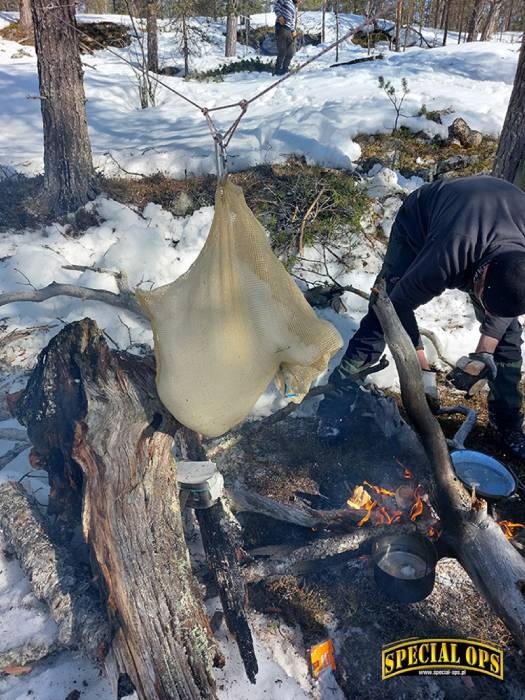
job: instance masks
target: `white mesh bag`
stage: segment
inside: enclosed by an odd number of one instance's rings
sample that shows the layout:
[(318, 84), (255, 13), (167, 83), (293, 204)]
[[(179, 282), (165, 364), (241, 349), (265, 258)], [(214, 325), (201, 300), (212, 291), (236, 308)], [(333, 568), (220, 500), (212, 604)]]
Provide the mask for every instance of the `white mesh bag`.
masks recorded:
[(205, 245), (191, 268), (174, 282), (148, 292), (136, 292), (152, 323), (157, 367), (157, 389), (163, 404), (184, 425), (209, 437), (224, 433), (244, 418), (273, 379), (281, 389), (293, 395), (294, 402), (300, 402), (319, 373), (326, 369), (329, 359), (343, 345), (339, 333), (331, 324), (318, 318), (297, 286), (272, 251), (266, 233), (246, 204), (241, 188), (226, 180), (217, 188), (214, 218)]

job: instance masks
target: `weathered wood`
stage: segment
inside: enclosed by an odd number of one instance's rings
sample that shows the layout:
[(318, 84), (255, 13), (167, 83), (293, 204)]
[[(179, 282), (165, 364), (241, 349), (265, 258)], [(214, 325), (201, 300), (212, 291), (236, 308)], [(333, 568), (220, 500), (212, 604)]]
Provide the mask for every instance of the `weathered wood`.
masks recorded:
[(245, 604), (247, 599), (246, 584), (240, 569), (232, 544), (232, 538), (227, 515), (220, 500), (211, 507), (196, 511), (208, 564), (212, 572), (218, 588), (227, 627), (236, 640), (247, 675), (251, 683), (255, 683), (258, 670), (258, 665), (255, 653), (251, 631), (246, 617)]
[(103, 659), (109, 647), (112, 635), (109, 623), (98, 594), (85, 571), (80, 570), (65, 547), (58, 545), (52, 540), (47, 523), (35, 503), (18, 482), (6, 482), (0, 486), (0, 527), (8, 543), (14, 551), (23, 570), (30, 580), (36, 597), (48, 605), (51, 615), (58, 627), (58, 645), (79, 649), (94, 661)]
[(247, 583), (254, 583), (263, 580), (290, 574), (298, 575), (343, 566), (351, 560), (363, 555), (370, 553), (374, 540), (388, 533), (392, 533), (392, 526), (400, 533), (413, 533), (417, 529), (414, 523), (395, 524), (387, 526), (380, 526), (371, 528), (365, 527), (355, 530), (350, 534), (318, 540), (311, 544), (298, 548), (291, 546), (262, 547), (247, 553), (253, 557), (267, 557), (243, 567), (243, 574)]
[(79, 511), (82, 498), (82, 528), (92, 554), (93, 568), (100, 573), (99, 582), (105, 593), (109, 616), (117, 630), (112, 646), (112, 656), (120, 673), (128, 673), (141, 700), (185, 700), (215, 697), (211, 663), (218, 658), (198, 587), (192, 576), (180, 516), (175, 464), (171, 452), (173, 438), (182, 427), (161, 407), (155, 387), (152, 359), (111, 352), (93, 321), (86, 319), (66, 326), (43, 351), (17, 409), (19, 419), (26, 424), (39, 461), (51, 471), (53, 511), (61, 515), (64, 501), (69, 520)]
[[(251, 682), (255, 683), (258, 666), (251, 632), (247, 618), (245, 607), (247, 600), (246, 585), (238, 561), (236, 549), (240, 548), (237, 533), (234, 532), (228, 515), (221, 500), (211, 507), (195, 511), (199, 526), (208, 565), (218, 589), (227, 627), (236, 640), (246, 673)], [(184, 427), (178, 434), (178, 440), (173, 448), (176, 458), (205, 461), (206, 455), (200, 436)]]
[(381, 284), (377, 286), (374, 307), (398, 369), (403, 403), (408, 416), (419, 435), (432, 466), (436, 489), (436, 508), (444, 529), (441, 537), (446, 541), (481, 593), (506, 625), (521, 648), (525, 650), (525, 560), (505, 537), (501, 529), (487, 513), (485, 502), (478, 498), (473, 504), (470, 496), (453, 471), (445, 438), (436, 419), (431, 412), (425, 399), (420, 366), (413, 346)]

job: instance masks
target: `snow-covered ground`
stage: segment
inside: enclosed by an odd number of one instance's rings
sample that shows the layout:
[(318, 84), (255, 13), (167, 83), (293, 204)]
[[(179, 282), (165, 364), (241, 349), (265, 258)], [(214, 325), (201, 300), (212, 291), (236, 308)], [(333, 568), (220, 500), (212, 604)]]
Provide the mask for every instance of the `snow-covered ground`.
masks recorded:
[[(427, 49), (413, 48), (399, 54), (382, 49), (386, 59), (357, 65), (329, 68), (335, 61), (335, 49), (252, 104), (230, 144), (231, 168), (240, 169), (260, 163), (281, 161), (291, 154), (305, 155), (309, 161), (349, 169), (361, 151), (353, 139), (357, 134), (391, 130), (395, 114), (385, 94), (378, 87), (378, 75), (399, 84), (402, 77), (407, 79), (410, 91), (404, 104), (402, 123), (434, 133), (446, 133), (446, 126), (459, 114), (474, 128), (496, 137), (502, 125), (517, 63), (519, 43), (491, 41)], [(161, 170), (178, 177), (214, 171), (215, 162), (212, 140), (202, 113), (165, 88), (158, 86), (156, 107), (140, 111), (134, 72), (118, 56), (135, 61), (136, 46), (84, 56), (88, 119), (95, 162), (105, 174), (119, 174), (118, 165), (132, 172), (149, 173)], [(2, 40), (0, 44), (0, 92), (5, 96), (0, 105), (0, 164), (29, 174), (42, 171), (42, 141), (35, 50)], [(222, 82), (200, 82), (163, 75), (162, 82), (208, 108), (249, 98), (276, 80), (268, 73), (245, 73), (226, 76)], [(201, 26), (209, 39), (191, 58), (192, 69), (203, 71), (223, 64), (223, 24), (202, 21)], [(181, 66), (177, 33), (165, 31), (160, 34), (160, 64)], [(443, 127), (415, 116), (424, 103), (429, 110), (452, 108)], [(347, 40), (340, 48), (340, 61), (366, 56), (366, 50)], [(224, 131), (239, 113), (238, 107), (215, 113), (219, 130)], [(311, 29), (319, 25), (319, 13), (302, 13), (301, 22)], [(361, 17), (342, 15), (341, 33), (361, 23)], [(310, 47), (301, 50), (294, 60), (297, 64), (319, 52), (321, 47)], [(255, 56), (255, 51), (238, 44), (238, 55)], [(328, 21), (327, 42), (335, 38), (334, 22)], [(274, 21), (272, 15), (258, 15), (258, 23)], [(99, 17), (126, 22), (126, 17)], [(8, 21), (0, 18), (0, 27)]]
[[(388, 100), (377, 84), (379, 74), (397, 84), (405, 76), (411, 89), (405, 104), (403, 123), (435, 133), (446, 133), (447, 124), (459, 115), (485, 134), (497, 135), (504, 118), (517, 61), (518, 45), (509, 34), (505, 41), (446, 46), (429, 50), (415, 48), (396, 55), (385, 50), (385, 60), (331, 69), (336, 56), (334, 50), (250, 106), (229, 148), (233, 168), (239, 169), (259, 163), (281, 161), (291, 154), (304, 155), (309, 161), (348, 169), (360, 154), (355, 135), (391, 130), (395, 116)], [(116, 290), (115, 279), (109, 274), (64, 270), (65, 265), (93, 266), (126, 271), (132, 286), (152, 287), (171, 281), (188, 269), (204, 244), (214, 211), (210, 206), (178, 219), (152, 203), (141, 213), (101, 196), (89, 206), (97, 210), (101, 223), (88, 229), (80, 238), (69, 238), (60, 224), (31, 231), (0, 233), (0, 291), (20, 290), (30, 283), (39, 289), (53, 281)], [(213, 145), (202, 114), (163, 87), (158, 87), (158, 106), (140, 111), (133, 71), (112, 54), (106, 51), (83, 57), (91, 142), (97, 166), (107, 174), (120, 174), (118, 166), (137, 173), (166, 172), (177, 177), (214, 171)], [(42, 131), (34, 50), (0, 39), (0, 165), (6, 172), (36, 173), (42, 171)], [(41, 304), (18, 303), (3, 307), (4, 336), (16, 329), (37, 328), (22, 342), (5, 340), (1, 353), (19, 370), (32, 368), (37, 353), (65, 323), (87, 316), (93, 317), (111, 340), (123, 349), (152, 342), (151, 331), (131, 314), (94, 302), (84, 303), (60, 296)], [(292, 648), (293, 630), (284, 630), (290, 646), (282, 645), (283, 635), (266, 626), (263, 618), (254, 618), (261, 673), (255, 690), (245, 681), (234, 644), (222, 638), (228, 663), (218, 676), (220, 698), (313, 698), (319, 693), (309, 683), (303, 654)], [(10, 700), (32, 697), (41, 700), (58, 700), (77, 688), (84, 700), (110, 700), (109, 685), (88, 662), (65, 651), (37, 665), (30, 674), (0, 679), (0, 696)], [(52, 640), (57, 633), (45, 609), (35, 600), (17, 563), (3, 555), (0, 541), (0, 650), (42, 636)], [(449, 292), (417, 312), (422, 325), (438, 335), (451, 361), (475, 346), (477, 324), (463, 293)], [(224, 77), (224, 82), (200, 82), (165, 76), (161, 80), (208, 108), (250, 97), (273, 82), (270, 74), (247, 73)], [(377, 203), (386, 233), (404, 194), (421, 184), (385, 169), (372, 173), (365, 183)], [(380, 257), (365, 245), (360, 249), (367, 264), (343, 273), (334, 261), (330, 269), (341, 281), (368, 290), (380, 265)], [(221, 23), (201, 23), (210, 40), (190, 62), (199, 71), (223, 64)], [(345, 294), (346, 312), (338, 315), (330, 309), (322, 312), (348, 341), (367, 305), (356, 295)], [(0, 472), (0, 481), (20, 478), (30, 470), (27, 450)], [(163, 64), (181, 64), (174, 33), (161, 33), (161, 55)], [(264, 415), (284, 404), (271, 386), (258, 402), (253, 415)], [(415, 115), (424, 103), (429, 110), (451, 108), (443, 127)], [(47, 496), (42, 475), (34, 472), (23, 482), (42, 499)], [(348, 42), (340, 49), (340, 62), (367, 55), (365, 50)], [(396, 381), (392, 366), (374, 378), (377, 383), (391, 387)], [(308, 29), (319, 25), (318, 13), (303, 13), (301, 20)], [(238, 112), (217, 112), (219, 128), (224, 129)], [(297, 62), (314, 55), (320, 47), (310, 47), (297, 54)], [(361, 18), (346, 16), (341, 30), (359, 24)], [(273, 14), (254, 17), (254, 24), (272, 24)], [(239, 46), (238, 56), (255, 55), (255, 51)], [(308, 249), (304, 257), (319, 259), (319, 251)], [(334, 39), (334, 25), (329, 21), (327, 40)], [(116, 52), (133, 59), (133, 50), (123, 49)], [(8, 450), (13, 444), (1, 442), (0, 453)], [(0, 423), (0, 429), (12, 426), (14, 421)], [(427, 29), (425, 35), (431, 39), (436, 33)]]

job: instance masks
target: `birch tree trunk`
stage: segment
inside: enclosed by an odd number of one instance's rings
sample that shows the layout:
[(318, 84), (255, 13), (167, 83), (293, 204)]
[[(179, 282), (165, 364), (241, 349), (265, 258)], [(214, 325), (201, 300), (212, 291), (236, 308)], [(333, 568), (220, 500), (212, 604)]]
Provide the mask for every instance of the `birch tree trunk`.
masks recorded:
[(31, 4), (30, 0), (20, 0), (19, 7), (19, 13), (20, 13), (18, 25), (21, 30), (28, 33), (31, 31), (33, 27), (31, 11)]

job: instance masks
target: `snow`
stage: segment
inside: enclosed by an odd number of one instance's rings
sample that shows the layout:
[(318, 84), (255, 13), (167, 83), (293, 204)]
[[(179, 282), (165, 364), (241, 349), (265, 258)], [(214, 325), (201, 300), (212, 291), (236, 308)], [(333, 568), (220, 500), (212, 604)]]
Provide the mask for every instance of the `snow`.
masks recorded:
[[(386, 59), (356, 65), (330, 68), (335, 59), (334, 49), (250, 105), (229, 148), (232, 169), (242, 169), (260, 163), (282, 161), (292, 154), (304, 155), (308, 161), (350, 169), (361, 151), (353, 139), (358, 134), (392, 130), (395, 114), (385, 94), (377, 87), (380, 74), (398, 86), (402, 76), (408, 80), (409, 90), (400, 123), (442, 135), (453, 118), (462, 115), (473, 128), (495, 137), (502, 126), (518, 58), (518, 43), (492, 41), (424, 49), (410, 47), (404, 54), (383, 50)], [(176, 177), (215, 171), (213, 143), (203, 114), (164, 87), (157, 86), (157, 106), (140, 111), (133, 70), (118, 57), (135, 61), (137, 46), (83, 56), (89, 129), (95, 162), (104, 174), (122, 174), (120, 168), (136, 173), (149, 174), (160, 170)], [(0, 164), (27, 174), (40, 172), (43, 166), (40, 110), (34, 49), (25, 46), (19, 58), (19, 44), (0, 40), (0, 89), (10, 97), (0, 104), (0, 123), (10, 126), (0, 131)], [(276, 80), (268, 73), (244, 73), (226, 76), (220, 84), (163, 76), (161, 82), (209, 108), (250, 98)], [(191, 60), (192, 69), (202, 71), (232, 60), (223, 58), (222, 23), (198, 21), (211, 40)], [(176, 56), (177, 34), (164, 25), (159, 41), (161, 64), (181, 64), (180, 56)], [(442, 127), (416, 115), (424, 103), (429, 110), (452, 108)], [(347, 41), (340, 47), (340, 62), (366, 56), (368, 51)], [(240, 111), (237, 107), (211, 114), (223, 133)], [(341, 33), (360, 25), (363, 18), (353, 15), (341, 15)], [(319, 25), (319, 13), (301, 13), (301, 24), (312, 29)], [(296, 64), (315, 55), (322, 47), (308, 46), (296, 54)], [(254, 24), (272, 24), (273, 14), (255, 16)], [(327, 43), (336, 38), (333, 20), (327, 26)], [(239, 45), (238, 55), (256, 56), (255, 50)], [(95, 16), (128, 24), (126, 17)]]
[[(519, 48), (517, 33), (506, 33), (501, 41), (457, 45), (453, 32), (448, 46), (429, 50), (413, 48), (399, 54), (384, 50), (385, 60), (330, 69), (336, 54), (332, 51), (251, 105), (229, 148), (232, 169), (283, 160), (292, 154), (305, 156), (308, 162), (351, 169), (361, 152), (354, 139), (358, 134), (392, 130), (395, 114), (377, 82), (380, 74), (398, 86), (405, 76), (410, 89), (400, 123), (442, 136), (453, 119), (461, 115), (472, 127), (495, 137), (501, 129), (513, 81)], [(141, 214), (102, 195), (90, 205), (101, 221), (77, 238), (68, 237), (64, 226), (57, 224), (30, 231), (0, 233), (0, 290), (9, 291), (44, 286), (53, 281), (118, 291), (113, 274), (63, 269), (67, 265), (93, 266), (127, 273), (131, 287), (149, 288), (170, 282), (189, 269), (203, 245), (213, 216), (213, 207), (201, 208), (188, 217), (174, 217), (157, 204), (149, 204)], [(138, 173), (164, 172), (176, 177), (214, 172), (213, 143), (201, 113), (161, 86), (157, 91), (158, 106), (140, 111), (132, 70), (110, 52), (103, 51), (83, 57), (90, 135), (96, 166), (107, 175), (121, 175), (121, 168)], [(309, 678), (305, 650), (298, 631), (281, 624), (278, 630), (264, 616), (253, 615), (260, 674), (255, 689), (245, 678), (235, 645), (222, 627), (218, 634), (227, 662), (224, 670), (216, 672), (220, 698), (238, 700), (248, 697), (282, 698), (338, 697), (332, 678), (323, 690)], [(32, 368), (38, 353), (64, 324), (89, 315), (105, 331), (109, 342), (132, 351), (152, 342), (151, 330), (133, 314), (98, 303), (59, 297), (40, 303), (14, 303), (1, 309), (6, 331), (33, 328), (27, 338), (2, 344), (2, 353), (19, 373)], [(0, 91), (10, 97), (0, 102), (0, 178), (16, 172), (32, 174), (42, 171), (42, 130), (34, 49), (0, 39)], [(83, 700), (111, 699), (109, 684), (89, 662), (67, 651), (38, 663), (29, 675), (0, 678), (0, 696), (9, 700), (32, 696), (42, 700), (57, 700), (77, 688)], [(7, 558), (0, 541), (0, 652), (31, 639), (55, 639), (57, 630), (44, 607), (31, 595), (29, 583), (15, 560)], [(416, 312), (421, 325), (437, 334), (450, 361), (474, 349), (478, 325), (463, 293), (449, 291)], [(242, 73), (209, 83), (164, 76), (163, 82), (201, 104), (212, 107), (250, 97), (273, 83), (271, 75)], [(393, 171), (376, 165), (365, 180), (387, 237), (403, 196), (423, 184), (419, 178), (407, 179)], [(328, 269), (341, 282), (369, 291), (381, 264), (381, 251), (362, 243), (354, 250), (355, 268), (344, 272), (334, 258)], [(45, 473), (31, 469), (27, 449), (0, 471), (0, 482), (17, 479), (44, 504), (48, 493)], [(323, 310), (319, 314), (334, 323), (347, 343), (367, 308), (366, 300), (345, 292), (345, 313)], [(222, 23), (198, 21), (211, 39), (190, 62), (199, 72), (223, 64)], [(175, 33), (163, 29), (160, 40), (161, 63), (180, 65)], [(255, 405), (252, 417), (267, 415), (286, 403), (271, 386)], [(442, 126), (415, 115), (424, 103), (429, 110), (451, 108)], [(397, 386), (394, 364), (374, 377), (374, 382), (385, 387)], [(366, 56), (366, 50), (347, 42), (340, 50), (340, 61)], [(235, 109), (213, 113), (221, 130), (227, 128), (239, 111)], [(319, 13), (301, 13), (302, 26), (314, 30), (320, 27)], [(342, 15), (342, 33), (362, 22), (360, 16)], [(273, 13), (253, 16), (253, 27), (273, 24)], [(296, 62), (312, 57), (323, 47), (308, 47), (297, 54)], [(321, 263), (321, 251), (309, 247), (304, 257)], [(314, 262), (304, 279), (319, 284)], [(136, 48), (115, 50), (116, 54), (132, 60)], [(334, 22), (328, 17), (327, 42), (334, 40)], [(317, 403), (311, 400), (297, 413), (313, 413)], [(427, 28), (425, 38), (438, 42), (441, 34)], [(0, 455), (10, 449), (14, 443), (1, 440)], [(254, 50), (239, 46), (239, 55), (255, 56)], [(12, 420), (0, 423), (0, 428), (22, 427)], [(127, 23), (126, 17), (96, 16), (103, 19)], [(0, 27), (7, 24), (8, 13), (1, 14)], [(340, 360), (343, 350), (331, 362), (331, 368)], [(430, 361), (438, 359), (429, 345)], [(219, 604), (208, 600), (212, 612)]]

